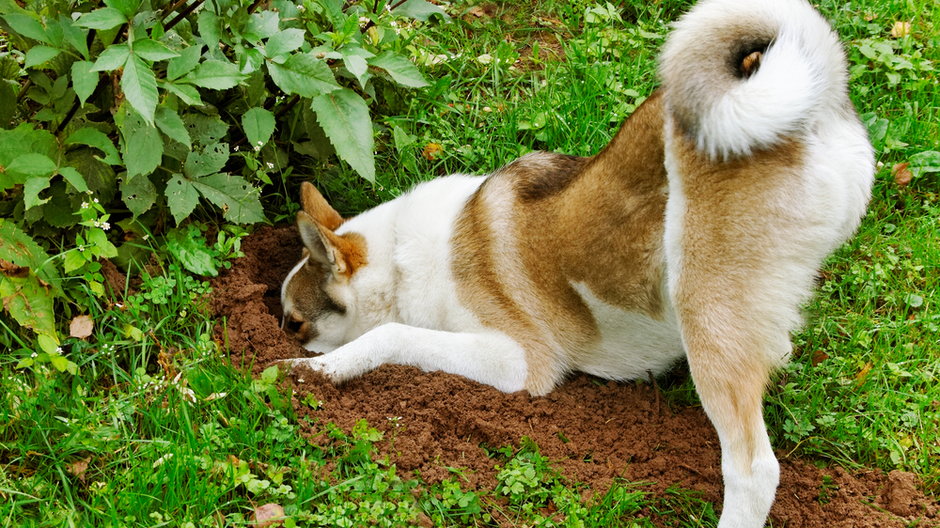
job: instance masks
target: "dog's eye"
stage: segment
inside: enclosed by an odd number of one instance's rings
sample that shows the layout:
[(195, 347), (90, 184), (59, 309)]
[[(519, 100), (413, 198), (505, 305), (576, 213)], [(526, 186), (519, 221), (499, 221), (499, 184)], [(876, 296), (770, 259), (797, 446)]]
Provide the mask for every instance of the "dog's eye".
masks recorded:
[(284, 319), (283, 329), (291, 333), (295, 334), (300, 332), (304, 323), (303, 318), (294, 313)]

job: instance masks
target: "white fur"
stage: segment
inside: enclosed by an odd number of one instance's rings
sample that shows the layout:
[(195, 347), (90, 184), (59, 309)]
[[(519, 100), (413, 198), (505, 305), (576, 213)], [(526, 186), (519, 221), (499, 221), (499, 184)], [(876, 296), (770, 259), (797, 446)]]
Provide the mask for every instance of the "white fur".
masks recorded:
[(697, 85), (683, 87), (682, 96), (689, 97), (702, 94), (702, 106), (695, 138), (698, 148), (714, 158), (723, 158), (750, 154), (754, 149), (772, 146), (782, 137), (801, 130), (844, 103), (845, 68), (843, 55), (839, 41), (826, 22), (805, 0), (707, 0), (699, 3), (677, 23), (664, 48), (661, 60), (665, 74), (671, 64), (686, 64), (689, 50), (715, 45), (715, 56), (727, 51), (712, 42), (727, 35), (715, 35), (724, 28), (735, 28), (752, 22), (774, 28), (775, 36), (758, 69), (751, 77), (730, 82), (728, 86), (708, 86), (693, 75), (672, 79), (665, 75), (666, 83)]
[(642, 314), (624, 310), (600, 300), (584, 283), (576, 283), (571, 286), (577, 291), (593, 315), (600, 337), (590, 348), (578, 356), (577, 361), (570, 368), (609, 379), (626, 380), (642, 378), (649, 373), (656, 375), (663, 373), (685, 355), (672, 308), (666, 308), (664, 320), (657, 320)]
[(451, 270), (450, 244), (457, 216), (468, 199), (483, 181), (484, 177), (455, 175), (421, 184), (405, 195), (343, 223), (336, 233), (356, 232), (366, 235), (368, 264), (359, 269), (348, 284), (337, 283), (327, 287), (348, 308), (345, 315), (332, 315), (316, 321), (319, 336), (305, 346), (309, 349), (328, 353), (322, 356), (291, 361), (323, 372), (338, 382), (358, 376), (383, 364), (412, 365), (429, 371), (438, 370), (464, 376), (509, 392), (522, 389), (527, 373), (524, 352), (520, 345), (503, 334), (485, 328), (472, 313), (455, 300), (456, 285)]

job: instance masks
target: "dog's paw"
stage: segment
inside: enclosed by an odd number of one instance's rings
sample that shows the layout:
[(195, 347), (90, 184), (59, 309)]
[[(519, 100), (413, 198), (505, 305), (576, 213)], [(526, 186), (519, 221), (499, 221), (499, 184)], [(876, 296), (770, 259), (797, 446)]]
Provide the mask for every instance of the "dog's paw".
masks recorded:
[(322, 374), (332, 382), (338, 384), (360, 376), (376, 367), (353, 354), (345, 353), (340, 350), (312, 358), (295, 358), (282, 361), (294, 367), (301, 366)]

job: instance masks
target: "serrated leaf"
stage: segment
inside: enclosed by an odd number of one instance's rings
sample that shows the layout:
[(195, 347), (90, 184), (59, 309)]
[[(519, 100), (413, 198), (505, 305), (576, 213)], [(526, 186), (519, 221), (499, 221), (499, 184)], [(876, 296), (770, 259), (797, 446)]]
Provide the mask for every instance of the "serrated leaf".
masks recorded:
[(98, 57), (90, 71), (111, 71), (121, 67), (126, 63), (130, 55), (130, 48), (125, 44), (115, 44), (107, 47)]
[(162, 83), (164, 89), (172, 93), (178, 97), (186, 104), (192, 106), (202, 106), (203, 104), (201, 97), (198, 91), (194, 86), (183, 84), (177, 84), (169, 82)]
[(198, 204), (199, 200), (199, 192), (191, 182), (180, 174), (174, 174), (168, 182), (166, 189), (167, 204), (174, 219), (178, 225), (189, 216)]
[(442, 8), (425, 0), (408, 0), (391, 11), (396, 14), (403, 15), (423, 21), (427, 21), (433, 16), (437, 15), (445, 19), (450, 18)]
[(289, 28), (275, 34), (268, 39), (265, 45), (265, 54), (268, 58), (272, 58), (287, 54), (301, 47), (304, 42), (305, 30), (294, 28)]
[(105, 0), (105, 4), (110, 7), (117, 9), (129, 18), (133, 17), (137, 12), (141, 2), (141, 0)]
[(74, 25), (74, 21), (64, 15), (59, 15), (58, 20), (58, 26), (61, 28), (65, 41), (81, 54), (86, 61), (89, 57), (89, 53), (87, 41), (87, 35), (88, 31), (80, 28)]
[(158, 98), (157, 86), (154, 74), (149, 65), (136, 55), (132, 55), (126, 62), (121, 80), (121, 87), (127, 100), (131, 105), (144, 119), (147, 123), (153, 125), (155, 110)]
[(88, 255), (84, 250), (76, 249), (72, 249), (65, 253), (63, 261), (63, 269), (66, 274), (69, 274), (79, 269), (89, 261), (90, 253)]
[(41, 42), (50, 43), (50, 40), (45, 29), (39, 20), (30, 15), (19, 13), (4, 14), (4, 19), (14, 32), (25, 37), (33, 39)]
[(39, 193), (49, 187), (51, 180), (48, 176), (41, 176), (39, 177), (32, 177), (26, 180), (24, 184), (23, 192), (24, 208), (28, 210), (38, 205), (42, 205), (50, 200), (47, 198), (43, 199), (39, 198)]
[(155, 116), (157, 126), (167, 137), (184, 145), (191, 150), (192, 145), (188, 130), (177, 112), (165, 106), (161, 106), (157, 108)]
[(61, 53), (61, 50), (49, 46), (37, 45), (28, 50), (25, 55), (25, 62), (24, 67), (28, 68), (45, 63), (57, 56)]
[(374, 144), (372, 125), (367, 104), (358, 94), (348, 89), (342, 89), (337, 91), (319, 96), (312, 101), (311, 107), (316, 114), (318, 123), (323, 129), (341, 159), (345, 161), (364, 178), (371, 183), (375, 181)]
[(135, 40), (132, 44), (133, 53), (145, 59), (152, 61), (159, 61), (178, 57), (179, 53), (173, 51), (163, 44), (151, 39)]
[(196, 178), (212, 174), (221, 171), (224, 167), (229, 157), (229, 147), (227, 143), (217, 143), (207, 147), (201, 151), (193, 151), (189, 153), (184, 164), (184, 173), (190, 178)]
[(147, 175), (154, 171), (162, 159), (163, 145), (159, 131), (153, 126), (149, 126), (136, 116), (130, 116), (126, 119), (123, 131), (125, 140), (123, 158), (126, 164), (128, 179), (138, 175)]
[(66, 166), (59, 169), (59, 173), (77, 192), (90, 192), (90, 191), (84, 178), (74, 167)]
[[(93, 247), (91, 249), (96, 257), (112, 258), (117, 256), (117, 248), (108, 240), (107, 235), (103, 229), (95, 227), (87, 229), (85, 234), (87, 242)], [(147, 177), (138, 177), (137, 180), (147, 180)], [(152, 183), (150, 187), (152, 188)]]
[(360, 55), (350, 53), (348, 54), (344, 52), (343, 55), (344, 65), (348, 71), (354, 75), (359, 83), (360, 87), (364, 87), (368, 79), (367, 73), (368, 69), (368, 64), (365, 58)]
[(75, 61), (71, 67), (71, 72), (73, 88), (82, 106), (84, 106), (85, 101), (92, 95), (99, 81), (99, 75), (97, 71), (92, 71), (94, 63), (87, 61)]
[(258, 43), (258, 40), (271, 37), (279, 32), (279, 17), (277, 12), (268, 10), (251, 14), (244, 32), (246, 39), (254, 43)]
[(168, 80), (174, 80), (192, 71), (198, 63), (202, 55), (202, 45), (192, 45), (180, 51), (178, 56), (169, 60), (167, 64), (167, 73), (166, 75)]
[(242, 117), (242, 124), (247, 138), (252, 147), (262, 146), (267, 143), (274, 131), (275, 127), (275, 117), (271, 112), (263, 108), (258, 107), (248, 110)]
[(19, 266), (26, 267), (30, 269), (46, 282), (51, 284), (58, 291), (58, 278), (55, 269), (46, 252), (28, 235), (11, 220), (0, 218), (0, 259), (5, 260)]
[(41, 335), (54, 336), (55, 332), (53, 303), (54, 293), (50, 288), (42, 285), (35, 275), (29, 274), (23, 277), (9, 277), (5, 275), (0, 275), (0, 305), (19, 325), (32, 330)]
[(80, 144), (90, 146), (102, 151), (105, 155), (102, 161), (111, 165), (121, 165), (122, 161), (119, 152), (109, 137), (99, 130), (89, 127), (84, 127), (73, 132), (65, 141), (65, 145)]
[(192, 180), (193, 185), (199, 190), (200, 194), (223, 211), (225, 220), (236, 223), (247, 224), (264, 221), (263, 209), (260, 202), (258, 190), (241, 177), (220, 173)]
[(227, 135), (228, 126), (223, 120), (216, 115), (206, 115), (199, 113), (188, 113), (182, 116), (185, 124), (190, 131), (190, 136), (195, 144), (200, 144), (204, 146), (210, 146), (220, 142)]
[(52, 175), (56, 168), (56, 163), (46, 155), (30, 152), (17, 157), (5, 168), (5, 172), (14, 177), (19, 176), (22, 180), (22, 184), (26, 178), (35, 177), (47, 177)]
[(408, 87), (417, 88), (428, 86), (427, 82), (413, 63), (404, 57), (391, 52), (385, 52), (368, 60), (369, 64), (380, 68), (386, 71), (397, 83)]
[(75, 23), (77, 26), (100, 30), (108, 30), (118, 26), (128, 21), (127, 17), (117, 9), (106, 7), (82, 15)]
[(153, 184), (146, 175), (139, 175), (137, 176), (124, 178), (120, 186), (123, 201), (134, 216), (139, 216), (147, 211), (152, 207), (156, 200), (156, 190)]
[(198, 229), (186, 229), (178, 228), (170, 231), (166, 237), (166, 249), (179, 260), (187, 270), (196, 274), (214, 277), (218, 275), (218, 270), (213, 260), (213, 255), (203, 239), (194, 238), (203, 236)]
[(210, 50), (217, 48), (220, 40), (220, 26), (218, 16), (209, 9), (202, 9), (197, 17), (197, 24), (198, 32), (204, 43)]
[(240, 73), (236, 65), (228, 62), (213, 59), (205, 61), (197, 66), (194, 71), (187, 75), (185, 79), (195, 85), (206, 88), (217, 90), (222, 90), (231, 88), (237, 85), (247, 77)]
[(269, 72), (273, 81), (285, 92), (291, 94), (297, 94), (303, 97), (311, 98), (340, 89), (335, 80), (334, 74), (327, 64), (309, 54), (293, 54), (282, 64), (268, 63)]

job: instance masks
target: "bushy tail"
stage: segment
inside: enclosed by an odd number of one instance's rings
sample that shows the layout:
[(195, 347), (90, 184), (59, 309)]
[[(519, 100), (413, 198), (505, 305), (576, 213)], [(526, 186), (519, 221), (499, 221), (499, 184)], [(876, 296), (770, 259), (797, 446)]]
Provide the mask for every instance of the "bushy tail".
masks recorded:
[(696, 144), (699, 149), (713, 158), (725, 159), (748, 154), (753, 150), (771, 146), (784, 137), (800, 134), (829, 111), (836, 111), (846, 103), (846, 64), (841, 44), (827, 22), (804, 0), (703, 0), (678, 21), (664, 48), (660, 61), (660, 72), (665, 92), (667, 111), (672, 119)]

